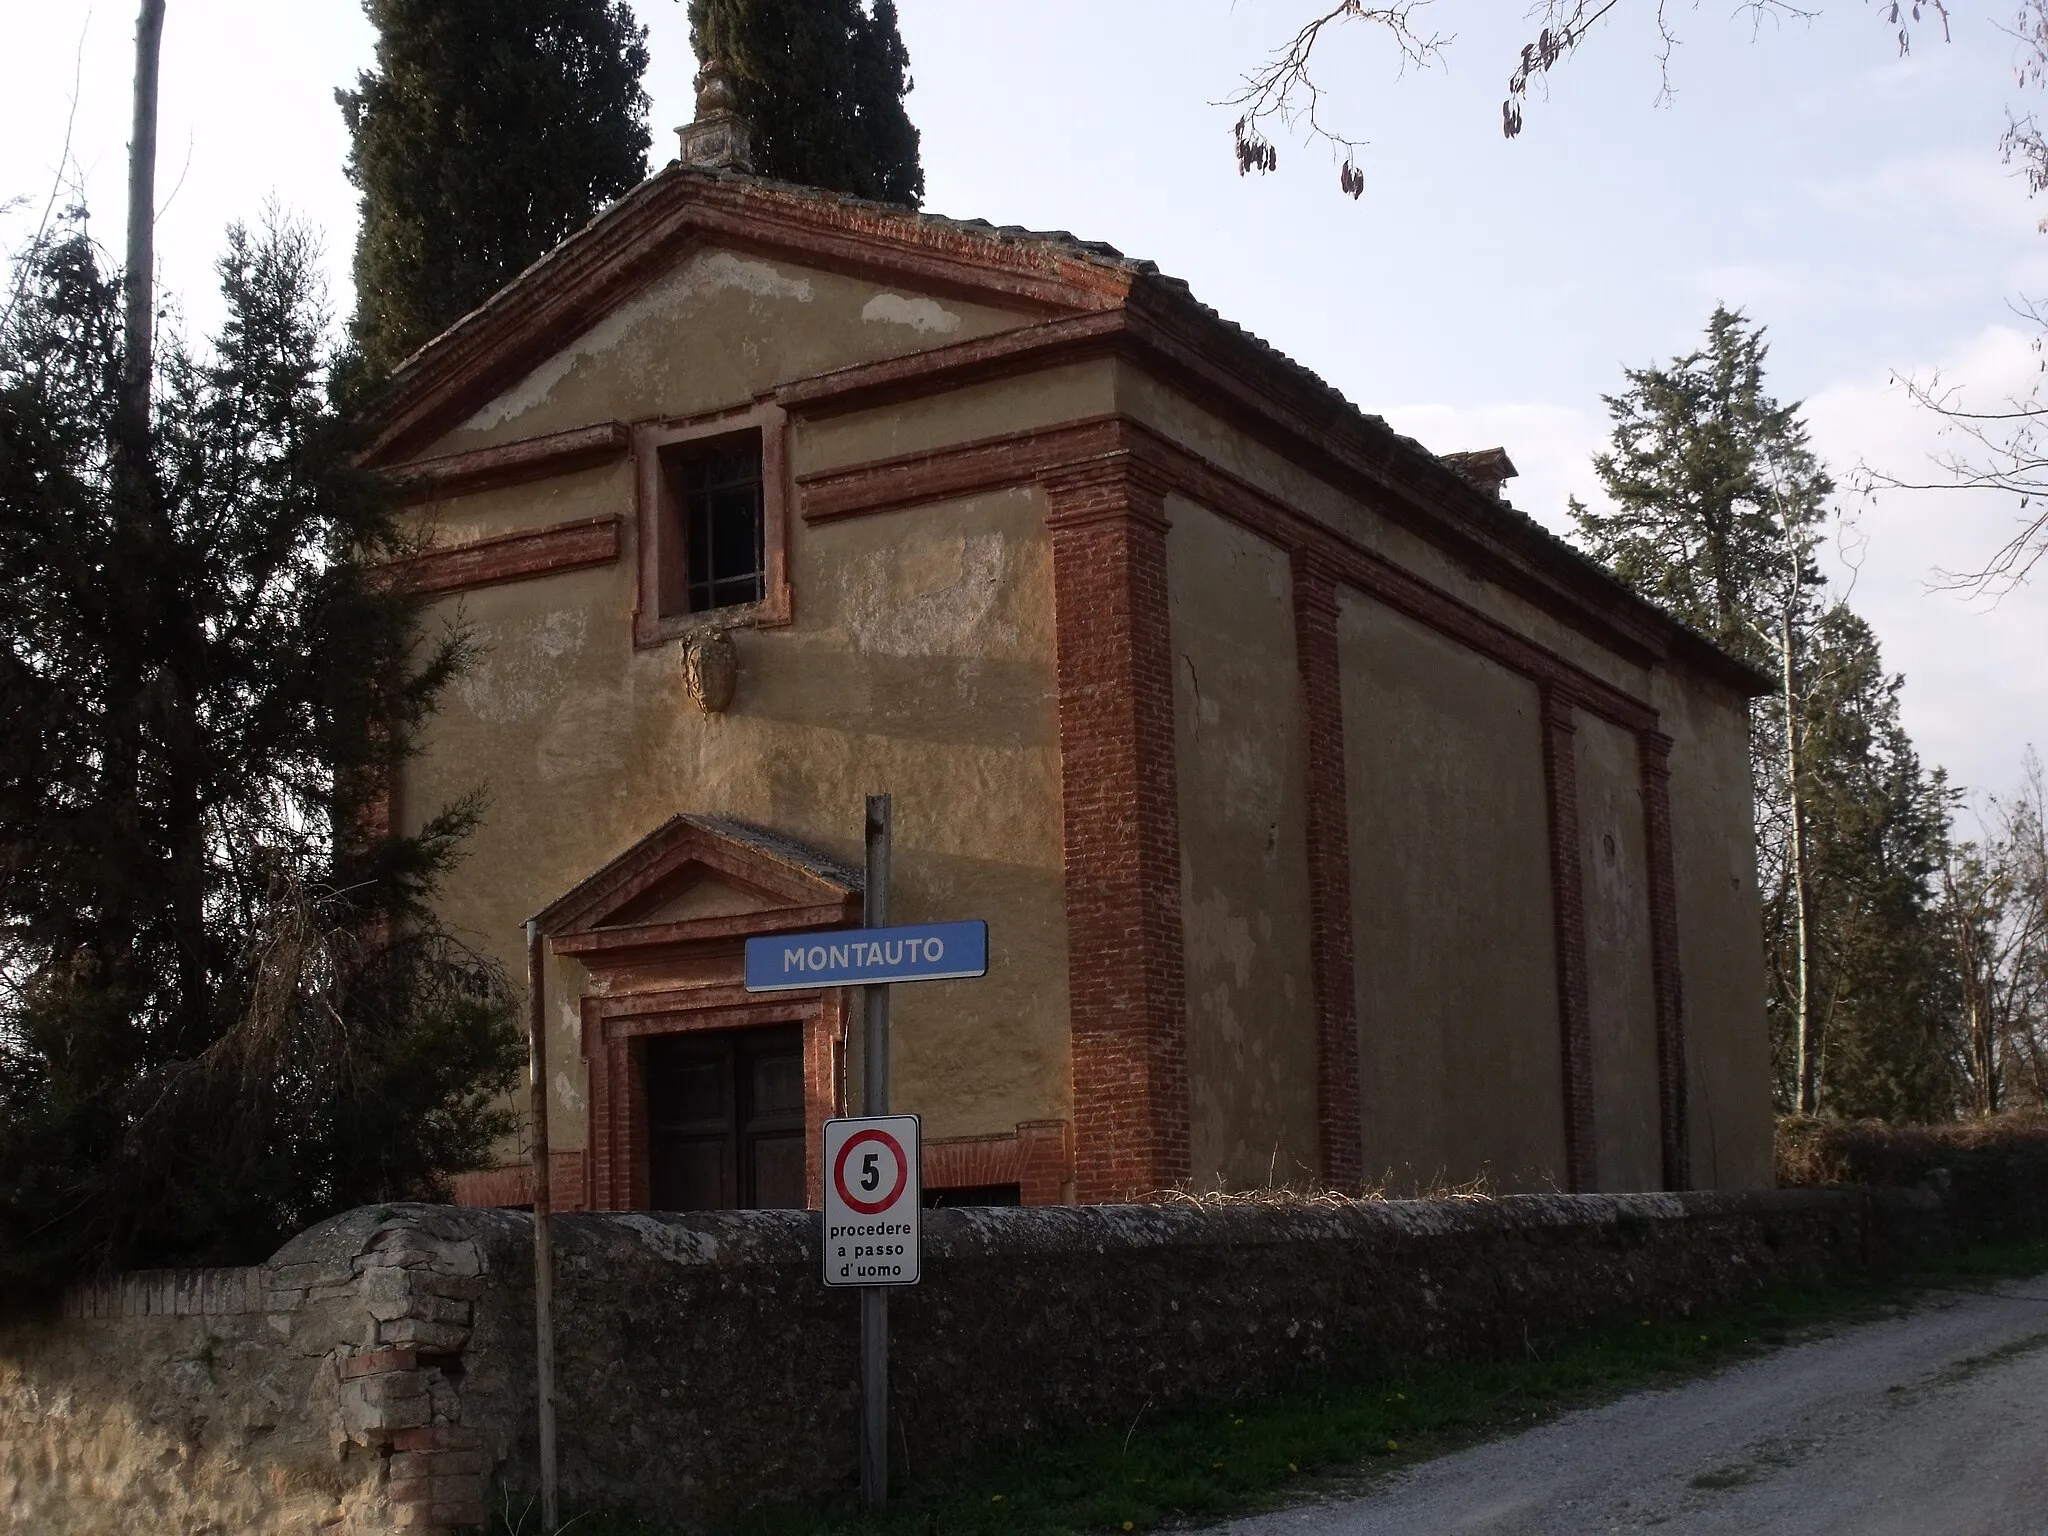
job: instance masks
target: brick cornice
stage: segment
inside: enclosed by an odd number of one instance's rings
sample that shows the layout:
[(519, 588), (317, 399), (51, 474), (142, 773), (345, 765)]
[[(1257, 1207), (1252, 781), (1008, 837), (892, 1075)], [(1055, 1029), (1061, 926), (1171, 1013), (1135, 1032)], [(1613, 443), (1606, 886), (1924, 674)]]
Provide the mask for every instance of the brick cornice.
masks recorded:
[[(1126, 416), (1110, 415), (847, 467), (811, 472), (797, 479), (798, 507), (808, 522), (883, 512), (934, 500), (962, 497), (1037, 481), (1060, 503), (1047, 516), (1051, 526), (1076, 526), (1098, 516), (1156, 518), (1164, 527), (1163, 495), (1176, 491), (1249, 528), (1308, 562), (1332, 582), (1364, 592), (1520, 673), (1553, 688), (1569, 702), (1633, 731), (1655, 727), (1654, 708), (1328, 526), (1295, 510)], [(1120, 488), (1107, 497), (1089, 495), (1090, 487)]]
[(1090, 463), (1119, 449), (1124, 435), (1119, 417), (1099, 417), (1053, 427), (1005, 434), (933, 452), (917, 452), (845, 467), (810, 471), (795, 478), (800, 514), (806, 523), (828, 522), (1028, 484), (1047, 472)]
[(617, 562), (621, 547), (620, 520), (616, 515), (604, 515), (435, 548), (385, 566), (386, 577), (400, 588), (420, 596), (436, 596), (560, 574)]
[(393, 466), (387, 473), (406, 504), (435, 500), (567, 474), (623, 459), (630, 449), (630, 432), (623, 422), (606, 423)]

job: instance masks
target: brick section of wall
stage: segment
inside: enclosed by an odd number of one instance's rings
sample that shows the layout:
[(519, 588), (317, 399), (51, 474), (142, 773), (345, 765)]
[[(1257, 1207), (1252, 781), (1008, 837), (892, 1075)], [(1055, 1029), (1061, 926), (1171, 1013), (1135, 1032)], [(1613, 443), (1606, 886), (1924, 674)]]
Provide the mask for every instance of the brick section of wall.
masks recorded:
[(265, 1272), (259, 1267), (234, 1269), (137, 1271), (81, 1284), (64, 1295), (62, 1313), (69, 1318), (107, 1320), (153, 1317), (208, 1317), (250, 1315), (265, 1310)]
[(929, 1190), (977, 1188), (1018, 1184), (1024, 1205), (1062, 1204), (1069, 1162), (1067, 1123), (1063, 1120), (1021, 1121), (1012, 1133), (940, 1139), (925, 1142), (922, 1154), (923, 1186)]
[(1323, 1180), (1331, 1187), (1355, 1193), (1363, 1179), (1358, 1036), (1344, 726), (1337, 628), (1338, 605), (1335, 575), (1311, 555), (1298, 550), (1293, 557), (1297, 654), (1303, 701), (1312, 973), (1317, 1015), (1318, 1069), (1317, 1096)]
[(1190, 1176), (1190, 1154), (1179, 839), (1163, 485), (1123, 451), (1049, 474), (1044, 480), (1053, 558), (1066, 902), (1070, 973), (1075, 1186), (1083, 1202), (1115, 1200), (1174, 1187)]
[(1656, 1018), (1658, 1075), (1663, 1178), (1666, 1189), (1683, 1190), (1691, 1187), (1689, 1111), (1682, 977), (1680, 967), (1676, 876), (1670, 793), (1670, 738), (1654, 730), (1637, 735), (1646, 831), (1646, 856)]
[[(533, 1178), (530, 1164), (525, 1163), (457, 1174), (450, 1183), (452, 1204), (475, 1208), (531, 1207), (533, 1195)], [(582, 1150), (550, 1151), (550, 1186), (553, 1208), (559, 1212), (586, 1208), (586, 1159)]]
[(1560, 1030), (1560, 1050), (1565, 1118), (1565, 1160), (1568, 1187), (1575, 1192), (1597, 1189), (1594, 1086), (1575, 747), (1575, 723), (1572, 705), (1550, 686), (1542, 689), (1543, 762), (1549, 803), (1549, 834)]

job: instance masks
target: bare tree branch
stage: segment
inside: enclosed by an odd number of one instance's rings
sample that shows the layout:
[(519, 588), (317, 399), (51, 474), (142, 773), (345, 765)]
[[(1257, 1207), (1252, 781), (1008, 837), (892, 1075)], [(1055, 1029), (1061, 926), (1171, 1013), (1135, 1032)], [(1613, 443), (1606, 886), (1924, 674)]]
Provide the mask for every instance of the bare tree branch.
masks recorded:
[[(2017, 496), (2020, 515), (2009, 537), (1979, 567), (1936, 571), (1936, 588), (1998, 598), (2025, 583), (2048, 550), (2048, 403), (2042, 397), (2040, 384), (2024, 395), (2010, 396), (1995, 409), (1969, 409), (1963, 404), (1961, 388), (1936, 371), (1924, 378), (1894, 373), (1892, 381), (1914, 405), (1938, 417), (1947, 446), (1928, 457), (1937, 474), (1917, 479), (1859, 462), (1850, 484), (1868, 498), (1887, 491), (1969, 490)], [(2041, 353), (2048, 338), (2048, 313), (2036, 302), (2015, 306), (2036, 328), (2035, 351)]]
[[(1328, 8), (1311, 17), (1257, 69), (1244, 76), (1241, 90), (1221, 103), (1246, 109), (1234, 125), (1234, 149), (1241, 174), (1277, 169), (1277, 152), (1268, 129), (1273, 122), (1343, 153), (1340, 189), (1355, 199), (1365, 184), (1355, 160), (1365, 141), (1332, 130), (1323, 120), (1326, 91), (1312, 69), (1317, 48), (1332, 30), (1357, 21), (1385, 29), (1397, 48), (1403, 69), (1435, 63), (1455, 38), (1419, 29), (1415, 14), (1431, 0), (1399, 0), (1379, 5), (1360, 0), (1324, 1)], [(1501, 110), (1504, 137), (1519, 137), (1530, 84), (1543, 79), (1626, 0), (1535, 0), (1528, 13), (1537, 33), (1522, 49), (1510, 76)], [(1901, 54), (1910, 52), (1915, 26), (1929, 16), (1938, 17), (1946, 40), (1950, 18), (1945, 0), (1878, 0), (1886, 24), (1895, 28)], [(2020, 40), (2037, 76), (2048, 64), (2048, 0), (2019, 0), (2020, 10), (2010, 32)], [(1671, 66), (1680, 38), (1670, 18), (1671, 0), (1631, 0), (1651, 9), (1659, 39), (1660, 105), (1675, 95)], [(1755, 33), (1768, 21), (1813, 20), (1820, 12), (1789, 0), (1736, 0), (1734, 16), (1748, 18)]]
[(51, 185), (35, 233), (24, 250), (16, 254), (19, 264), (16, 283), (4, 311), (0, 311), (0, 333), (4, 333), (21, 299), (32, 264), (31, 257), (42, 248), (59, 198), (68, 186), (77, 200), (82, 200), (82, 188), (73, 166), (72, 145), (81, 91), (83, 52), (90, 21), (90, 15), (82, 28), (74, 57), (74, 79), (68, 102), (67, 119), (61, 148)]
[(1245, 108), (1233, 129), (1240, 176), (1251, 171), (1269, 172), (1277, 168), (1277, 152), (1264, 128), (1275, 119), (1288, 130), (1305, 129), (1308, 139), (1321, 140), (1345, 154), (1339, 188), (1355, 199), (1363, 189), (1363, 178), (1356, 170), (1355, 152), (1365, 142), (1341, 135), (1323, 124), (1321, 114), (1324, 92), (1310, 72), (1314, 51), (1331, 26), (1349, 22), (1364, 22), (1384, 28), (1398, 50), (1402, 71), (1434, 62), (1452, 39), (1416, 29), (1413, 15), (1431, 0), (1397, 0), (1391, 5), (1370, 5), (1361, 0), (1343, 0), (1303, 24), (1289, 41), (1256, 70), (1243, 77), (1241, 89), (1222, 104)]

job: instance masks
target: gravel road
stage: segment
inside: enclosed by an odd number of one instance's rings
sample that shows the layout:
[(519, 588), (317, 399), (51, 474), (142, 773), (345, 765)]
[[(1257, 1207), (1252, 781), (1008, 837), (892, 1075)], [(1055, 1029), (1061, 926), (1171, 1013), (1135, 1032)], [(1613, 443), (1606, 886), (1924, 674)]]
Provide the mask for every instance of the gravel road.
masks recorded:
[(1226, 1525), (1228, 1536), (1367, 1536), (1371, 1533), (1484, 1533), (1495, 1536), (1633, 1531), (1650, 1527), (1682, 1536), (1842, 1533), (1878, 1536), (2048, 1536), (2048, 1275), (1985, 1292), (1938, 1292), (1905, 1317), (1853, 1327), (1676, 1389), (1641, 1394), (1419, 1466), (1363, 1497), (1298, 1508)]

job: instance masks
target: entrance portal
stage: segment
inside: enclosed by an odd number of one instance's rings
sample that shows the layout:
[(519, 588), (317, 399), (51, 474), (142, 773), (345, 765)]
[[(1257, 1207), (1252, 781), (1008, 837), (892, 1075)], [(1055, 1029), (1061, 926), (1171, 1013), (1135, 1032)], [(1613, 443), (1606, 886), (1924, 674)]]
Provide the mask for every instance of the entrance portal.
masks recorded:
[(682, 1211), (742, 1208), (804, 1208), (807, 1204), (805, 1170), (805, 1076), (802, 1026), (790, 1024), (656, 1036), (645, 1040), (649, 1194), (655, 1209)]

